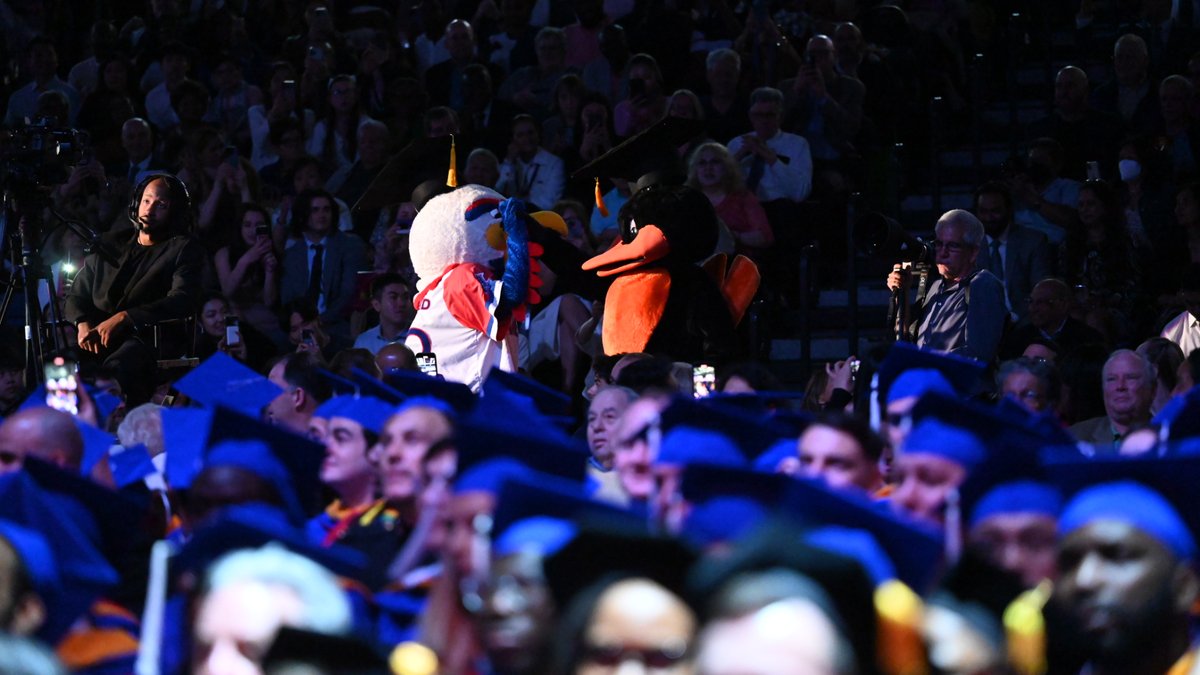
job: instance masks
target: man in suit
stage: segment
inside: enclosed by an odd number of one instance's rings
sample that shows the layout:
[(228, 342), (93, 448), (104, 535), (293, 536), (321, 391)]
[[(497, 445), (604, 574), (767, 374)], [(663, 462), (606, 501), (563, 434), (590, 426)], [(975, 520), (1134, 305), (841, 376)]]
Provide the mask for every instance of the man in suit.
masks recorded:
[(143, 181), (134, 192), (129, 214), (134, 223), (135, 233), (122, 229), (105, 235), (105, 244), (115, 254), (107, 256), (95, 253), (89, 256), (74, 281), (64, 309), (65, 318), (77, 326), (79, 348), (103, 360), (104, 365), (114, 370), (131, 407), (149, 400), (153, 389), (155, 356), (143, 337), (156, 324), (165, 320), (184, 318), (196, 313), (203, 271), (206, 261), (203, 246), (190, 235), (192, 217), (190, 199), (185, 186), (170, 174), (156, 174)]
[(332, 195), (323, 190), (305, 190), (298, 195), (292, 213), (292, 229), (299, 237), (299, 241), (284, 252), (280, 301), (286, 303), (299, 298), (307, 298), (316, 303), (327, 332), (349, 340), (349, 328), (346, 311), (355, 291), (357, 272), (367, 269), (365, 247), (361, 239), (351, 233), (339, 232), (335, 227), (339, 217), (339, 209)]
[(1127, 33), (1116, 40), (1113, 53), (1114, 78), (1096, 88), (1092, 94), (1092, 106), (1098, 110), (1119, 114), (1130, 133), (1147, 133), (1152, 131), (1154, 122), (1158, 117), (1158, 98), (1155, 94), (1153, 81), (1149, 73), (1149, 56), (1146, 42), (1137, 34)]
[(1037, 283), (1029, 294), (1028, 315), (1008, 336), (1001, 351), (1001, 359), (1019, 357), (1029, 345), (1036, 340), (1050, 341), (1059, 347), (1059, 354), (1070, 352), (1086, 344), (1104, 344), (1104, 338), (1100, 333), (1082, 321), (1070, 315), (1072, 304), (1071, 291), (1064, 281), (1054, 278), (1048, 278)]
[(1050, 247), (1045, 234), (1018, 226), (1013, 221), (1013, 201), (1011, 193), (1003, 182), (991, 181), (980, 186), (974, 193), (974, 212), (985, 227), (985, 249), (980, 252), (979, 266), (991, 272), (1004, 283), (1008, 308), (1015, 321), (1020, 321), (1028, 315), (1028, 299), (1035, 284), (1051, 275)]

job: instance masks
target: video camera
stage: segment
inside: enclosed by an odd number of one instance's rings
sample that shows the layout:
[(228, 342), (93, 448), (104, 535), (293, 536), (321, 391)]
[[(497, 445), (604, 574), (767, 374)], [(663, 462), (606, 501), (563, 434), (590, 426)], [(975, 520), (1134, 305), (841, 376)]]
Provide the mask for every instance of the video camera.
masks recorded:
[(860, 219), (855, 230), (855, 239), (861, 252), (869, 256), (903, 264), (932, 266), (935, 262), (936, 256), (932, 242), (927, 242), (905, 230), (897, 221), (878, 212), (870, 212)]
[(56, 127), (47, 119), (39, 119), (25, 126), (0, 132), (0, 177), (6, 186), (14, 182), (23, 187), (36, 187), (51, 186), (65, 182), (70, 177), (70, 168), (86, 160), (89, 141), (88, 133), (76, 129)]

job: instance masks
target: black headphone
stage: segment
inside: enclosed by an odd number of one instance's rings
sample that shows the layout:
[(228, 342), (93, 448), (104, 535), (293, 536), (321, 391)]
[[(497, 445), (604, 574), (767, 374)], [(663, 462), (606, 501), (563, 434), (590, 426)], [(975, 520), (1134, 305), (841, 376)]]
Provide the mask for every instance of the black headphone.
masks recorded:
[(135, 228), (140, 231), (142, 226), (138, 218), (139, 205), (143, 192), (150, 183), (156, 180), (164, 180), (168, 185), (170, 197), (170, 216), (173, 227), (177, 232), (182, 230), (174, 226), (181, 223), (189, 225), (181, 231), (190, 231), (191, 207), (191, 201), (190, 194), (185, 184), (173, 174), (159, 172), (146, 175), (134, 188), (128, 208), (128, 216)]

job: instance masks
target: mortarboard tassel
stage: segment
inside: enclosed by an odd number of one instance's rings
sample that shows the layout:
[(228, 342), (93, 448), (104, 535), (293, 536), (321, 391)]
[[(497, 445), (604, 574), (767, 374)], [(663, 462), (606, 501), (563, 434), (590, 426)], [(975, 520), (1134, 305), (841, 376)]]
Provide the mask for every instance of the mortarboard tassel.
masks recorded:
[(595, 204), (601, 216), (607, 218), (609, 215), (609, 211), (603, 199), (600, 183), (600, 179), (596, 176), (594, 189), (595, 195)]
[(449, 166), (446, 184), (450, 187), (454, 188), (458, 187), (458, 180), (456, 166), (456, 152), (455, 139), (453, 134), (451, 134), (451, 144), (449, 162)]

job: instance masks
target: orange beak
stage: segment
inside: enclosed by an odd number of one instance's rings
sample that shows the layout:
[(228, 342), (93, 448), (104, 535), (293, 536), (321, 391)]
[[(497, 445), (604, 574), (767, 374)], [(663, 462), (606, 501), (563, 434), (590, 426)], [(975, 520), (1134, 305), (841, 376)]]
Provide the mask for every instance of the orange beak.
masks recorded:
[(641, 228), (632, 242), (626, 244), (620, 240), (610, 249), (588, 260), (582, 265), (582, 269), (589, 271), (595, 270), (600, 277), (617, 275), (645, 265), (665, 257), (670, 251), (670, 244), (666, 237), (657, 226), (648, 225)]

